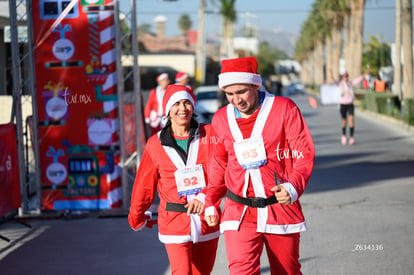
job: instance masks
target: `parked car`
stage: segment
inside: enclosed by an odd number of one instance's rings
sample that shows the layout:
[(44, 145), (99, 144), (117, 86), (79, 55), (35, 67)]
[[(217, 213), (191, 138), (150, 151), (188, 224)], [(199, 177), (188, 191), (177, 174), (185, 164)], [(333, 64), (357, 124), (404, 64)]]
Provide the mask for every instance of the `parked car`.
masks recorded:
[(285, 91), (289, 97), (290, 94), (291, 95), (300, 94), (304, 94), (306, 90), (306, 89), (303, 83), (299, 82), (294, 82), (292, 83), (286, 87), (285, 86)]
[(196, 103), (195, 112), (198, 116), (197, 118), (198, 122), (203, 123), (211, 123), (211, 120), (216, 111), (218, 110), (219, 106), (218, 89), (217, 85), (211, 86), (201, 86), (195, 89)]

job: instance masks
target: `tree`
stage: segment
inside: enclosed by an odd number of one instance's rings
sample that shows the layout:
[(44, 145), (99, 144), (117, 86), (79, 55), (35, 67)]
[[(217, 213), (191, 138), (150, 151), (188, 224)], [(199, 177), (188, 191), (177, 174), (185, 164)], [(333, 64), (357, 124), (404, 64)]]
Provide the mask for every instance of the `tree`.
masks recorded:
[(132, 40), (132, 36), (130, 28), (127, 23), (126, 20), (120, 20), (120, 25), (119, 23), (120, 28), (121, 38), (121, 44), (122, 50), (124, 54), (131, 54), (132, 52), (132, 43), (131, 45)]
[(146, 23), (142, 23), (144, 24), (139, 25), (137, 29), (138, 33), (149, 33), (151, 32), (151, 28), (152, 28), (151, 24)]
[(371, 73), (374, 75), (378, 74), (380, 68), (386, 66), (391, 66), (391, 50), (390, 46), (382, 42), (379, 37), (375, 36), (368, 36), (369, 42), (364, 44), (364, 51), (362, 64), (365, 67), (369, 65), (371, 69)]
[(178, 21), (179, 29), (180, 29), (183, 36), (186, 37), (188, 36), (188, 32), (191, 28), (192, 26), (192, 22), (188, 14), (182, 14), (179, 19)]
[(346, 38), (349, 44), (348, 50), (345, 57), (347, 70), (349, 70), (350, 77), (353, 78), (357, 76), (360, 76), (362, 72), (361, 67), (362, 61), (363, 33), (364, 11), (365, 4), (365, 0), (348, 0), (349, 6), (349, 26), (349, 37)]
[(222, 32), (223, 30), (222, 37), (222, 46), (221, 53), (222, 57), (233, 58), (234, 56), (233, 40), (234, 34), (234, 24), (237, 18), (236, 12), (234, 8), (236, 0), (220, 0), (221, 5), (220, 12), (222, 16), (222, 25), (223, 23)]
[(412, 25), (413, 21), (412, 20), (412, 0), (402, 0), (402, 40), (404, 56), (403, 71), (403, 99), (410, 98), (414, 98), (413, 83), (413, 52), (412, 48), (413, 42), (412, 31), (413, 33)]
[(258, 54), (256, 57), (260, 65), (258, 67), (258, 73), (261, 75), (265, 76), (269, 76), (275, 74), (275, 66), (276, 61), (288, 58), (287, 54), (284, 52), (278, 49), (271, 48), (269, 43), (265, 41), (266, 42), (261, 42), (259, 45), (259, 49)]
[(339, 69), (342, 45), (342, 38), (341, 36), (343, 28), (346, 15), (346, 4), (345, 0), (325, 0), (324, 3), (325, 17), (327, 26), (330, 26), (330, 32), (328, 33), (326, 45), (326, 66), (328, 69), (332, 69), (332, 73), (335, 77), (339, 75)]

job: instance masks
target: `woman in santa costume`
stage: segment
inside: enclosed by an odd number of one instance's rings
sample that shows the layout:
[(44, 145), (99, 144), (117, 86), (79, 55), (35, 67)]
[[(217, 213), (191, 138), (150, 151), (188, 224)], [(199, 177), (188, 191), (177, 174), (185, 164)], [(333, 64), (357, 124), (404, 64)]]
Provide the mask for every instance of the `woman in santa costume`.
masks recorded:
[(144, 110), (145, 123), (151, 126), (151, 135), (157, 133), (164, 126), (162, 121), (163, 113), (162, 103), (165, 90), (169, 83), (169, 78), (167, 73), (162, 73), (157, 76), (156, 80), (158, 85), (151, 90)]
[[(307, 230), (299, 199), (304, 191), (312, 172), (315, 152), (311, 134), (300, 111), (293, 101), (287, 98), (275, 96), (263, 91), (258, 90), (262, 83), (261, 77), (257, 72), (257, 62), (254, 56), (234, 59), (223, 60), (221, 73), (219, 77), (219, 88), (223, 90), (230, 104), (217, 111), (212, 121), (212, 138), (218, 141), (213, 150), (213, 157), (210, 164), (209, 185), (206, 197), (205, 216), (209, 225), (216, 226), (219, 222), (224, 235), (230, 274), (260, 274), (260, 256), (265, 244), (272, 274), (301, 274), (299, 259), (299, 246), (300, 232)], [(215, 206), (227, 192), (221, 221)]]
[[(219, 234), (219, 226), (209, 227), (204, 219), (204, 202), (208, 184), (207, 177), (209, 155), (211, 150), (210, 141), (210, 126), (196, 123), (193, 113), (195, 101), (190, 88), (180, 85), (168, 85), (163, 100), (163, 109), (168, 120), (164, 128), (148, 140), (136, 176), (132, 193), (130, 210), (128, 218), (130, 226), (135, 230), (140, 230), (146, 226), (152, 228), (151, 214), (148, 210), (154, 201), (156, 190), (158, 190), (160, 201), (158, 212), (158, 220), (159, 240), (165, 245), (171, 268), (172, 274), (210, 274), (214, 265)], [(219, 212), (219, 201), (214, 207)]]

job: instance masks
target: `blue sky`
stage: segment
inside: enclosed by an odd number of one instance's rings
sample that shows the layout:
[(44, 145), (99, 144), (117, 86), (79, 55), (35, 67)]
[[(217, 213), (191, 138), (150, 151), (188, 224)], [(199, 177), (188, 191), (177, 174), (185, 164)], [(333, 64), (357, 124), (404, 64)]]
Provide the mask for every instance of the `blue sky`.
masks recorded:
[[(303, 23), (310, 11), (314, 1), (308, 0), (236, 0), (236, 9), (238, 13), (237, 27), (240, 28), (249, 19), (251, 24), (259, 28), (274, 29), (281, 29), (295, 34), (299, 34)], [(160, 0), (136, 0), (137, 8), (137, 17), (138, 25), (145, 23), (152, 24), (152, 31), (155, 32), (155, 27), (154, 18), (159, 15), (163, 15), (167, 17), (166, 36), (173, 36), (181, 34), (178, 28), (178, 18), (184, 13), (188, 14), (194, 23), (192, 29), (197, 29), (197, 20), (199, 0), (180, 0), (172, 2), (164, 2)], [(366, 0), (364, 31), (364, 36), (373, 35), (380, 35), (383, 42), (393, 42), (395, 34), (395, 0)], [(220, 24), (221, 20), (219, 14), (209, 14), (206, 19), (207, 27), (207, 32), (209, 36), (216, 35), (220, 30)], [(121, 0), (121, 10), (128, 10), (130, 7), (130, 0)], [(220, 2), (217, 0), (213, 1), (206, 0), (209, 11), (218, 11), (218, 6), (214, 7), (211, 2)]]

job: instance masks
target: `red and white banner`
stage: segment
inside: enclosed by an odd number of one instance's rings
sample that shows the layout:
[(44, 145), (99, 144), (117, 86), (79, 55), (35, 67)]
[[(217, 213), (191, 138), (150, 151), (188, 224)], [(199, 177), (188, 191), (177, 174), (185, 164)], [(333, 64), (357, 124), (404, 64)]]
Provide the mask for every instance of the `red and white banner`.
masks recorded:
[(35, 51), (39, 133), (39, 146), (42, 181), (42, 210), (85, 209), (106, 209), (122, 206), (121, 172), (119, 167), (120, 157), (119, 121), (118, 108), (115, 39), (114, 0), (33, 0), (33, 27)]
[(21, 204), (20, 190), (18, 161), (16, 137), (16, 133), (14, 124), (10, 123), (8, 124), (0, 125), (0, 217), (1, 217), (13, 210), (18, 209)]

